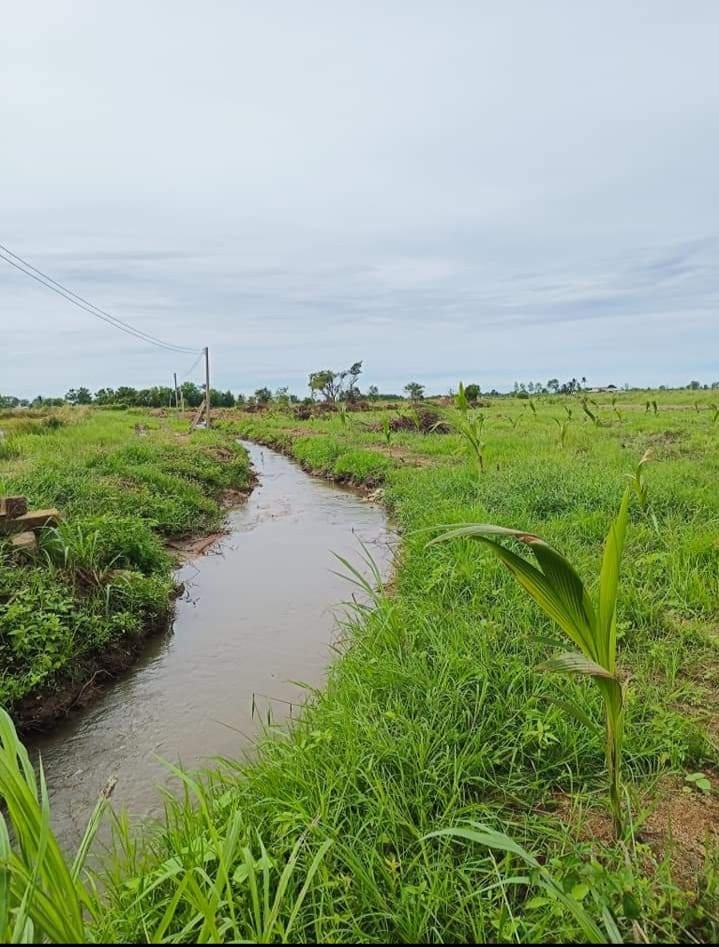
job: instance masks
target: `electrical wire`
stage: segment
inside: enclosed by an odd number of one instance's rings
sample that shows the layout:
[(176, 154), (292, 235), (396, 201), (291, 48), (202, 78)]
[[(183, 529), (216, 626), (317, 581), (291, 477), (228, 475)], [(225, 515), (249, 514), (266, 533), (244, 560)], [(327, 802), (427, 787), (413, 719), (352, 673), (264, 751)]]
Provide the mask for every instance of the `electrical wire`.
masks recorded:
[(136, 328), (96, 306), (78, 294), (69, 289), (28, 262), (0, 243), (0, 259), (47, 288), (61, 296), (74, 305), (104, 322), (142, 341), (173, 352), (194, 354), (198, 349), (181, 346), (166, 342), (144, 331)]

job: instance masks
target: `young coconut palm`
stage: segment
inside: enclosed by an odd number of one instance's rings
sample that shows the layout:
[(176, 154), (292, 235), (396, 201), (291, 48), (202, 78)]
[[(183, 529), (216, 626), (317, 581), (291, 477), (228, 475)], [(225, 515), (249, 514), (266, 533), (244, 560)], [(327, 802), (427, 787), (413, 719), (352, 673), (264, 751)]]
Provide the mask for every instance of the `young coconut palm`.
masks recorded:
[(559, 418), (554, 417), (553, 419), (558, 426), (559, 429), (560, 443), (562, 450), (566, 445), (566, 438), (568, 430), (569, 424), (569, 418), (563, 420)]
[[(619, 512), (610, 529), (605, 545), (599, 583), (598, 599), (595, 605), (578, 574), (567, 560), (538, 536), (519, 530), (484, 524), (461, 526), (435, 538), (432, 543), (461, 538), (475, 538), (490, 549), (543, 610), (562, 630), (577, 649), (556, 654), (541, 666), (543, 670), (587, 675), (600, 690), (605, 706), (606, 740), (605, 748), (609, 783), (609, 797), (616, 835), (621, 836), (623, 829), (621, 798), (621, 761), (624, 726), (624, 691), (616, 666), (617, 648), (616, 608), (620, 565), (628, 520), (630, 491), (627, 487), (622, 500)], [(538, 567), (501, 543), (501, 539), (511, 539), (528, 545), (537, 561)], [(582, 709), (566, 703), (562, 704), (584, 724), (592, 726), (590, 719)]]
[(713, 413), (712, 420), (715, 424), (719, 418), (719, 406), (715, 403), (711, 403), (710, 408)]
[(585, 414), (592, 422), (596, 426), (600, 426), (600, 421), (598, 417), (589, 407), (588, 400), (584, 398), (581, 403), (582, 408)]
[(482, 473), (485, 471), (484, 454), (485, 444), (482, 439), (482, 434), (485, 421), (484, 415), (480, 413), (472, 416), (469, 411), (469, 403), (465, 392), (464, 385), (460, 381), (458, 391), (454, 398), (457, 413), (447, 413), (447, 419), (459, 435), (464, 439), (467, 450), (476, 460)]

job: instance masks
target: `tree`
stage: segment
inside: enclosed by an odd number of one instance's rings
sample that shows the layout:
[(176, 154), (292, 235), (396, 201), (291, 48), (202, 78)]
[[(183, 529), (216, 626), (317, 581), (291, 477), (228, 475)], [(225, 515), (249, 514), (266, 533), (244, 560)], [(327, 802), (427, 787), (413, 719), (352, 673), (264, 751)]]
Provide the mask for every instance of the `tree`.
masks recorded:
[(357, 361), (351, 365), (349, 369), (337, 372), (329, 369), (314, 372), (309, 375), (308, 384), (313, 397), (319, 392), (323, 395), (327, 402), (336, 402), (344, 394), (346, 400), (354, 401), (359, 393), (357, 387), (357, 380), (362, 370), (362, 361)]
[(549, 391), (555, 394), (559, 391), (560, 384), (558, 378), (553, 378), (548, 381), (546, 386)]
[(375, 385), (370, 385), (368, 391), (368, 396), (370, 400), (376, 400), (379, 395), (379, 388)]
[(259, 388), (255, 391), (254, 396), (256, 403), (260, 405), (266, 405), (272, 401), (272, 392), (267, 386)]
[(481, 393), (480, 385), (473, 383), (465, 386), (465, 394), (469, 402), (477, 401)]
[(689, 383), (688, 388), (692, 390), (697, 390), (701, 388), (701, 384), (698, 380), (693, 380)]
[(356, 400), (359, 395), (359, 390), (357, 385), (357, 381), (362, 371), (362, 361), (357, 361), (351, 365), (347, 371), (341, 374), (341, 381), (348, 380), (345, 395), (346, 400), (351, 402)]
[(340, 390), (339, 375), (333, 371), (328, 369), (314, 372), (309, 375), (308, 384), (313, 397), (318, 393), (322, 394), (326, 401), (336, 401)]
[(278, 387), (275, 393), (274, 398), (277, 403), (283, 406), (287, 406), (290, 400), (288, 386), (281, 386), (283, 387)]
[(404, 390), (411, 401), (421, 401), (424, 397), (425, 386), (422, 385), (416, 382), (411, 382), (404, 386)]
[(204, 390), (198, 387), (194, 382), (186, 381), (181, 386), (181, 391), (185, 406), (189, 408), (197, 408), (204, 402)]
[(78, 389), (70, 389), (65, 396), (65, 400), (69, 403), (82, 405), (91, 404), (93, 399), (89, 389), (83, 386)]

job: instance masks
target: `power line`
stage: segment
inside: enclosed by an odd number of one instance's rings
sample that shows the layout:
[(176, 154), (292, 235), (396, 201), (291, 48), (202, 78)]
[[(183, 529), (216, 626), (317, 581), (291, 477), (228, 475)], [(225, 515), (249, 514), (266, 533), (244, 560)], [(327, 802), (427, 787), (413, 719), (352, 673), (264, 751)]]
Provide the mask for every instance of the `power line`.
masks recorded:
[[(0, 259), (47, 288), (61, 296), (74, 305), (110, 325), (142, 341), (170, 351), (182, 353), (196, 353), (196, 349), (177, 345), (169, 343), (132, 326), (98, 307), (35, 267), (5, 246), (0, 243)], [(12, 259), (8, 258), (4, 253), (8, 254)]]
[(204, 348), (199, 354), (197, 358), (193, 363), (189, 370), (182, 376), (182, 380), (186, 378), (193, 372), (195, 368), (203, 357), (204, 355)]

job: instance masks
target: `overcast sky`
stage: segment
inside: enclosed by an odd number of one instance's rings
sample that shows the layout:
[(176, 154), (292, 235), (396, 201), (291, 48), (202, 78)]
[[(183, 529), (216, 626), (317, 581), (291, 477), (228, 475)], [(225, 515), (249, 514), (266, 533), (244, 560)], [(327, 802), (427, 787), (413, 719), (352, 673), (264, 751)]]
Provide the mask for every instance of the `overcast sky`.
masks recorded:
[[(245, 0), (82, 2), (28, 0), (3, 6), (0, 54), (0, 242), (106, 310), (155, 335), (189, 346), (210, 345), (216, 386), (241, 391), (286, 384), (301, 394), (310, 370), (365, 361), (364, 383), (395, 391), (412, 379), (442, 391), (461, 378), (491, 389), (523, 380), (586, 375), (594, 384), (710, 382), (719, 379), (719, 7), (713, 0), (561, 2)], [(28, 397), (80, 385), (161, 384), (189, 369), (194, 358), (148, 347), (92, 318), (0, 262), (0, 391)]]

